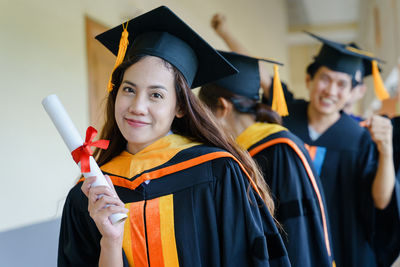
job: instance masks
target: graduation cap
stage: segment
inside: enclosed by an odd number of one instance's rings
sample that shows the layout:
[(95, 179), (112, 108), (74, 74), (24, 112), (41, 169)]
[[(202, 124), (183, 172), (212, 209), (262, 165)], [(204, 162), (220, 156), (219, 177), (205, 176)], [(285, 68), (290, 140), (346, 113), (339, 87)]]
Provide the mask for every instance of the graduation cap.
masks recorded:
[(278, 73), (278, 65), (283, 65), (282, 63), (269, 59), (251, 57), (233, 52), (229, 52), (219, 51), (227, 60), (239, 70), (239, 73), (223, 78), (215, 82), (214, 83), (236, 94), (244, 96), (254, 100), (259, 100), (260, 98), (259, 94), (260, 84), (259, 61), (268, 62), (274, 64), (274, 80), (273, 85), (274, 89), (273, 94), (272, 109), (282, 116), (288, 115), (286, 103)]
[[(134, 55), (147, 55), (159, 57), (165, 60), (177, 68), (184, 76), (190, 88), (194, 88), (223, 77), (237, 73), (236, 69), (192, 29), (168, 8), (163, 5), (144, 14), (130, 20), (95, 37), (98, 40), (117, 57), (114, 69), (125, 59), (125, 53), (127, 57)], [(110, 78), (108, 88), (109, 92), (113, 89)]]
[(384, 86), (379, 70), (377, 61), (382, 62), (381, 60), (377, 58), (371, 53), (360, 49), (355, 44), (345, 44), (332, 41), (308, 32), (305, 32), (312, 37), (323, 43), (318, 55), (314, 58), (315, 62), (327, 67), (332, 70), (346, 73), (354, 77), (357, 71), (360, 70), (363, 72), (363, 76), (372, 73), (374, 81), (374, 85), (375, 93), (378, 99), (383, 100), (390, 97)]

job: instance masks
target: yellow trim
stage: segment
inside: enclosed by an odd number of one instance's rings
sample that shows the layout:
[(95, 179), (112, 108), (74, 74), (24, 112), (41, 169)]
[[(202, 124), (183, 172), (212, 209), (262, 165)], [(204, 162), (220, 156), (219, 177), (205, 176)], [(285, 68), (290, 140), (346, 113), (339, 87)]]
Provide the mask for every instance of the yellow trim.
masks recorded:
[(345, 49), (347, 49), (347, 50), (358, 54), (363, 55), (370, 57), (375, 57), (373, 53), (371, 52), (366, 51), (358, 49), (354, 47), (350, 46), (346, 46)]
[[(124, 150), (120, 155), (115, 158), (101, 167), (102, 171), (110, 173), (114, 175), (131, 178), (145, 171), (161, 165), (167, 162), (179, 152), (183, 150), (200, 144), (201, 143), (196, 143), (182, 136), (174, 134), (171, 134), (159, 139), (134, 155)], [(136, 163), (140, 161), (140, 165)]]
[(282, 126), (277, 124), (261, 123), (254, 123), (242, 132), (236, 139), (236, 141), (243, 149), (248, 150), (251, 146), (255, 144), (261, 140), (275, 133), (282, 131), (287, 131), (287, 129), (286, 128)]
[(160, 223), (161, 235), (162, 245), (164, 260), (164, 266), (166, 267), (179, 266), (176, 244), (174, 226), (174, 220), (173, 199), (173, 195), (171, 194), (166, 196), (160, 197), (159, 201)]
[[(129, 215), (128, 214), (128, 218), (125, 222), (124, 226), (123, 245), (123, 249), (125, 253), (127, 260), (131, 267), (133, 267), (135, 266), (133, 258), (132, 249), (131, 227), (131, 224), (129, 219)], [(129, 209), (130, 203), (126, 203), (128, 204), (125, 204), (125, 208)]]

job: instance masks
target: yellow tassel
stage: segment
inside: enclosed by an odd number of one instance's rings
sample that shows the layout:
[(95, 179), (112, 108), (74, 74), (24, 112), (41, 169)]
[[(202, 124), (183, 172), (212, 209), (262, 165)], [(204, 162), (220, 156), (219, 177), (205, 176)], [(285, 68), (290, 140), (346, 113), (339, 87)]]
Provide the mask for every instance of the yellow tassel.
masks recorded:
[(281, 116), (287, 116), (289, 115), (283, 90), (278, 71), (278, 66), (274, 64), (274, 68), (273, 89), (272, 109), (276, 112)]
[(390, 96), (387, 92), (386, 90), (379, 71), (378, 65), (376, 60), (372, 60), (372, 77), (373, 75), (375, 93), (378, 99), (382, 101), (383, 100), (390, 98)]
[[(128, 22), (127, 22), (125, 26), (123, 24), (123, 30), (120, 41), (119, 46), (119, 48), (115, 64), (112, 72), (121, 64), (124, 59), (129, 43), (128, 38), (129, 34), (127, 30)], [(114, 86), (112, 83), (112, 75), (111, 75), (108, 83), (107, 88), (108, 93), (112, 91)]]

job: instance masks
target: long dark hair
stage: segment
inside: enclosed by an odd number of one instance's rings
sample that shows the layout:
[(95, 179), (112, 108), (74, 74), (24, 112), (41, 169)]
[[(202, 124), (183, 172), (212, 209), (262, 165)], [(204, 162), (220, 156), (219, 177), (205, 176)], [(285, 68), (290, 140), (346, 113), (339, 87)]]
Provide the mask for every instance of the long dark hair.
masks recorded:
[(282, 124), (282, 118), (268, 106), (257, 101), (241, 95), (236, 94), (214, 83), (209, 83), (211, 84), (204, 85), (200, 88), (199, 95), (200, 100), (204, 103), (214, 112), (219, 108), (219, 98), (221, 97), (231, 102), (233, 105), (236, 112), (254, 114), (255, 116), (255, 121), (260, 122)]
[[(194, 141), (200, 142), (206, 145), (222, 148), (232, 154), (243, 166), (253, 180), (269, 210), (273, 215), (274, 209), (274, 203), (269, 193), (269, 189), (265, 182), (259, 169), (248, 153), (239, 148), (232, 137), (225, 134), (222, 128), (217, 124), (214, 116), (201, 102), (193, 93), (189, 87), (183, 75), (172, 65), (164, 61), (165, 66), (173, 72), (175, 79), (175, 87), (177, 98), (177, 104), (184, 115), (182, 118), (175, 117), (172, 124), (171, 129), (174, 133), (184, 136)], [(97, 161), (100, 166), (106, 163), (126, 149), (127, 142), (118, 128), (115, 118), (115, 100), (126, 69), (138, 62), (146, 56), (136, 56), (125, 59), (114, 71), (112, 75), (113, 90), (108, 94), (104, 126), (100, 134), (100, 138), (110, 140), (110, 144), (107, 150), (96, 149), (94, 155)]]

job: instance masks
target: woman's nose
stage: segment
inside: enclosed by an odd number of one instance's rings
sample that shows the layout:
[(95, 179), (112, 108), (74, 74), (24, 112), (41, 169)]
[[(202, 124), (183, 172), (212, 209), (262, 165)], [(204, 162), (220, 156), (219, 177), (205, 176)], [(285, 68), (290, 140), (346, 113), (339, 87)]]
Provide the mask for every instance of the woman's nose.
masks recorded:
[(137, 115), (146, 115), (148, 107), (146, 99), (139, 94), (132, 100), (131, 106), (130, 104), (129, 108), (129, 112), (130, 112)]

